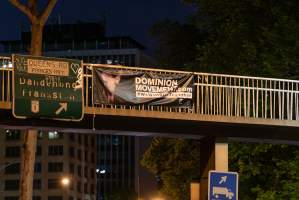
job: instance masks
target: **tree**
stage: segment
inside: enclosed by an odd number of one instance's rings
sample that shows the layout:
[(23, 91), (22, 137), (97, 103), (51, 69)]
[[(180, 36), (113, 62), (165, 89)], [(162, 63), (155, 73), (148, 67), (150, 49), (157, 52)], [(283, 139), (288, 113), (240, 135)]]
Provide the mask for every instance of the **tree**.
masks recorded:
[(203, 44), (198, 45), (198, 49), (196, 63), (202, 71), (206, 71), (249, 75), (283, 77), (297, 77), (299, 68), (298, 56), (299, 50), (298, 40), (299, 34), (299, 13), (298, 15), (299, 4), (297, 0), (277, 1), (264, 1), (256, 0), (250, 1), (228, 0), (185, 0), (188, 2), (194, 3), (200, 8), (196, 14), (195, 19), (195, 24), (198, 29), (208, 32)]
[(262, 145), (253, 144), (235, 143), (230, 146), (229, 157), (230, 169), (234, 171), (238, 171), (240, 176), (240, 181), (239, 198), (243, 200), (249, 200), (253, 199), (264, 200), (291, 199), (299, 199), (299, 150), (297, 146), (264, 144)]
[[(197, 30), (202, 38), (194, 41), (195, 55), (190, 62), (196, 67), (195, 71), (238, 74), (245, 75), (291, 78), (298, 78), (299, 66), (299, 44), (298, 40), (299, 36), (299, 2), (295, 0), (279, 1), (265, 1), (255, 0), (251, 1), (227, 0), (183, 0), (198, 7), (198, 11), (192, 16), (190, 22)], [(277, 199), (298, 199), (299, 174), (298, 155), (298, 146), (261, 144), (229, 143), (229, 168), (240, 173), (240, 198), (245, 200), (254, 199), (266, 200)], [(155, 174), (166, 174), (168, 178), (164, 180), (162, 176), (162, 190), (170, 195), (176, 192), (178, 184), (183, 183), (177, 178), (175, 173), (167, 173), (174, 170), (169, 168), (168, 159), (177, 158), (184, 155), (173, 154), (176, 144), (182, 140), (163, 139), (163, 143), (154, 144), (155, 139), (145, 155), (146, 162), (145, 166)], [(160, 29), (163, 33), (158, 34), (169, 36), (158, 40), (158, 46), (166, 45), (165, 49), (171, 49), (177, 44), (169, 42), (171, 35), (171, 25), (166, 30)], [(163, 65), (175, 66), (176, 64), (169, 61), (167, 54), (160, 54)], [(200, 168), (194, 162), (194, 166), (190, 166), (190, 172)], [(184, 187), (189, 187), (190, 183), (183, 181)], [(198, 145), (194, 146), (195, 150), (199, 149)]]
[(190, 186), (190, 182), (194, 179), (199, 177), (199, 146), (198, 142), (194, 140), (174, 139), (158, 138), (154, 138), (150, 146), (147, 150), (143, 156), (141, 163), (146, 168), (156, 176), (158, 181), (158, 185), (164, 194), (173, 200), (189, 200)]
[[(30, 21), (31, 25), (31, 39), (30, 54), (36, 56), (40, 56), (42, 53), (42, 38), (43, 28), (45, 24), (57, 1), (58, 0), (48, 0), (46, 5), (44, 9), (40, 12), (38, 8), (39, 8), (38, 0), (28, 0), (26, 5), (21, 2), (22, 1), (16, 0), (10, 0), (8, 1), (16, 7), (27, 16)], [(35, 156), (36, 146), (37, 140), (37, 136), (38, 130), (29, 130), (24, 133), (23, 149), (21, 165), (21, 184), (20, 188), (21, 192), (20, 200), (32, 200), (32, 191), (34, 170)]]
[(31, 42), (30, 51), (31, 55), (38, 56), (42, 55), (42, 38), (43, 28), (49, 16), (52, 11), (58, 0), (47, 0), (47, 4), (43, 10), (39, 12), (38, 5), (39, 7), (38, 0), (29, 0), (27, 1), (27, 5), (25, 5), (18, 0), (9, 0), (11, 3), (27, 16), (30, 21), (31, 25)]
[(163, 20), (156, 23), (151, 27), (150, 32), (151, 36), (155, 39), (157, 45), (155, 49), (155, 54), (158, 62), (160, 66), (166, 68), (170, 68), (174, 67), (177, 69), (187, 69), (191, 70), (192, 64), (194, 62), (197, 50), (195, 44), (200, 43), (201, 35), (196, 27), (191, 24), (181, 24), (174, 21), (168, 20)]

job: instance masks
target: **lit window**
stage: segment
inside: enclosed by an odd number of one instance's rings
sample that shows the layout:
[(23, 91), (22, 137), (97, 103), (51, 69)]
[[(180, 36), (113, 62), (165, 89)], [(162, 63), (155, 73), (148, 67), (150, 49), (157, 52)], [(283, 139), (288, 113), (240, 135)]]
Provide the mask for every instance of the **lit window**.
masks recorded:
[(61, 135), (63, 134), (56, 131), (51, 131), (49, 132), (48, 133), (48, 139), (50, 140), (57, 139), (61, 139), (63, 135)]
[(20, 132), (19, 130), (6, 130), (6, 140), (19, 140), (20, 138), (21, 133)]

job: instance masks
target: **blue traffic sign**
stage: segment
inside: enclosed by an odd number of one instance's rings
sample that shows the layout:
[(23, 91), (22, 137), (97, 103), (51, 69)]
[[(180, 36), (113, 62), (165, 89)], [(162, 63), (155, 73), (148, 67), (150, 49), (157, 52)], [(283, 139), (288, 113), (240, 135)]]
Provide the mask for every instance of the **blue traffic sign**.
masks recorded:
[(234, 172), (226, 172), (214, 171), (210, 171), (209, 174), (208, 200), (238, 200), (238, 173)]

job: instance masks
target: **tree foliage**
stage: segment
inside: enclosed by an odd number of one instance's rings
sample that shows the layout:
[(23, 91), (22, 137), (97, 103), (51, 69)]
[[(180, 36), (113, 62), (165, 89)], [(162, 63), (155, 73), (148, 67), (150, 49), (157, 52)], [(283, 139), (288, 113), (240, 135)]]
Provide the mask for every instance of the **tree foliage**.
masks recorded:
[(247, 0), (243, 1), (235, 0), (186, 0), (195, 4), (200, 8), (195, 16), (195, 26), (199, 29), (206, 31), (208, 36), (203, 45), (198, 45), (198, 51), (197, 62), (201, 70), (207, 71), (231, 73), (249, 75), (284, 77), (297, 76), (299, 67), (298, 57), (299, 49), (299, 3), (295, 0), (281, 0), (275, 1)]
[(191, 180), (199, 177), (199, 143), (193, 140), (175, 139), (158, 138), (154, 138), (150, 146), (143, 156), (141, 163), (144, 166), (149, 169), (152, 173), (156, 175), (161, 191), (172, 200), (189, 200), (190, 185)]
[(239, 172), (240, 178), (240, 189), (239, 191), (240, 199), (245, 200), (257, 199), (260, 200), (268, 200), (299, 199), (299, 150), (297, 146), (264, 144), (262, 145), (253, 144), (235, 143), (230, 145), (229, 157), (230, 169)]
[(299, 69), (299, 60), (298, 56), (299, 50), (299, 44), (298, 40), (299, 36), (299, 3), (295, 0), (262, 1), (260, 0), (245, 1), (233, 0), (183, 0), (188, 3), (192, 3), (199, 10), (183, 24), (167, 20), (161, 21), (154, 25), (151, 31), (152, 35), (157, 42), (157, 59), (162, 66), (182, 67), (183, 66), (192, 66), (194, 71), (229, 73), (248, 75), (297, 78)]
[(151, 36), (154, 38), (157, 44), (155, 51), (156, 58), (160, 66), (166, 68), (170, 68), (174, 67), (182, 69), (186, 69), (187, 68), (191, 69), (192, 64), (195, 59), (197, 50), (196, 46), (200, 41), (200, 33), (196, 27), (191, 24), (180, 24), (179, 22), (173, 21), (167, 19), (162, 21), (158, 22), (151, 27), (150, 32)]
[[(170, 21), (164, 21), (155, 25), (153, 35), (157, 39), (159, 54), (158, 60), (162, 65), (185, 67), (193, 64), (193, 71), (224, 73), (258, 76), (265, 76), (297, 79), (299, 71), (299, 18), (299, 2), (295, 0), (279, 0), (275, 1), (269, 0), (264, 1), (258, 0), (183, 0), (192, 4), (199, 9), (186, 23), (195, 31), (187, 34), (183, 29), (184, 25)], [(232, 143), (229, 147), (229, 168), (240, 173), (240, 199), (245, 200), (257, 199), (262, 200), (299, 199), (299, 159), (299, 150), (297, 146), (283, 145)], [(162, 191), (174, 199), (176, 195), (182, 195), (177, 199), (189, 199), (188, 193), (190, 181), (190, 177), (196, 177), (199, 170), (198, 159), (187, 167), (193, 174), (174, 173), (177, 167), (184, 164), (175, 159), (190, 155), (188, 152), (197, 152), (199, 157), (198, 146), (187, 145), (183, 155), (176, 154), (177, 143), (184, 143), (184, 140), (164, 139), (155, 139), (145, 155), (143, 164), (162, 179)], [(191, 38), (189, 42), (184, 42), (182, 38), (187, 38), (189, 34), (200, 38), (195, 39)], [(186, 62), (184, 52), (190, 50), (190, 56)], [(185, 189), (179, 191), (180, 187)], [(185, 178), (179, 175), (186, 175)]]

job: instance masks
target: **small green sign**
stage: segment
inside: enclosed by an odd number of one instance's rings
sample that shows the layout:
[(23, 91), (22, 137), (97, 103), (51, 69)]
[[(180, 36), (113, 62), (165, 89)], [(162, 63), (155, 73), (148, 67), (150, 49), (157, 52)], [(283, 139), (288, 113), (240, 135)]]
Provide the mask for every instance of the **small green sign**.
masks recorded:
[(79, 121), (83, 119), (83, 71), (82, 64), (80, 60), (54, 58), (19, 55), (13, 55), (13, 66), (14, 70), (13, 81), (13, 115), (17, 118), (46, 118), (62, 120)]

